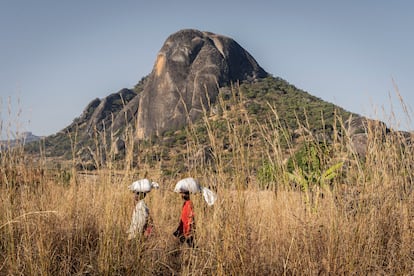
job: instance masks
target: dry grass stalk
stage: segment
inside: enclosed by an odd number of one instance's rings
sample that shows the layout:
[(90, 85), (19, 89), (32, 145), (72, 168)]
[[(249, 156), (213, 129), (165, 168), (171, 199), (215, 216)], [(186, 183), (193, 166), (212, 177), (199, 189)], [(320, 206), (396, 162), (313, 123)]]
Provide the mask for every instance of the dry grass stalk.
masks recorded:
[[(113, 147), (99, 144), (104, 138), (96, 136), (98, 147), (96, 162), (99, 166), (95, 175), (78, 175), (75, 182), (63, 185), (55, 174), (35, 175), (36, 167), (27, 165), (28, 160), (21, 148), (1, 153), (0, 208), (0, 273), (13, 275), (28, 274), (54, 275), (69, 274), (111, 275), (115, 274), (230, 275), (354, 274), (409, 275), (414, 269), (414, 247), (413, 147), (399, 136), (384, 136), (382, 127), (374, 125), (367, 128), (368, 144), (366, 160), (361, 164), (352, 148), (350, 137), (334, 137), (332, 160), (348, 159), (344, 177), (335, 180), (331, 189), (323, 192), (323, 198), (319, 198), (317, 209), (310, 213), (301, 191), (292, 187), (286, 177), (285, 155), (279, 143), (284, 139), (287, 143), (291, 142), (277, 120), (257, 128), (264, 144), (248, 147), (256, 123), (244, 114), (243, 120), (235, 121), (232, 112), (242, 112), (242, 108), (228, 110), (222, 107), (227, 122), (225, 127), (232, 150), (231, 159), (223, 147), (223, 134), (213, 127), (210, 117), (204, 118), (210, 144), (214, 151), (215, 168), (205, 167), (191, 172), (216, 188), (220, 199), (209, 209), (198, 194), (193, 196), (196, 214), (197, 231), (196, 248), (192, 249), (178, 244), (172, 233), (177, 224), (182, 201), (172, 190), (175, 182), (184, 175), (164, 176), (160, 182), (162, 189), (150, 193), (146, 200), (156, 227), (154, 235), (145, 240), (128, 241), (126, 234), (133, 206), (132, 197), (126, 188), (136, 174), (143, 176), (144, 171), (133, 171), (133, 142), (128, 139), (125, 171), (119, 171), (114, 164), (104, 167), (101, 162), (104, 154), (111, 163)], [(279, 168), (276, 177), (281, 181), (267, 190), (261, 189), (251, 160), (259, 156)], [(195, 134), (190, 129), (188, 155), (194, 155), (200, 142), (190, 136)], [(156, 168), (146, 174), (157, 179), (161, 174)], [(302, 139), (314, 139), (304, 133)], [(138, 164), (142, 168), (147, 164)]]

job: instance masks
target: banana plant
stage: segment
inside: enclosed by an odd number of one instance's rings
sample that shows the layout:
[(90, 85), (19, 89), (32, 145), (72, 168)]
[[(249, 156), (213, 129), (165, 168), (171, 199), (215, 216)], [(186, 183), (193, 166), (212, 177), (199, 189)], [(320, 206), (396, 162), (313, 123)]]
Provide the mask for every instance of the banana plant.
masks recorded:
[[(317, 210), (318, 200), (321, 190), (326, 190), (329, 186), (330, 181), (335, 178), (338, 174), (338, 172), (342, 167), (345, 162), (341, 161), (333, 165), (322, 172), (315, 171), (307, 172), (300, 169), (295, 170), (291, 173), (287, 172), (289, 180), (299, 185), (301, 188), (305, 195), (305, 203), (314, 210)], [(311, 205), (310, 194), (315, 199)]]
[(338, 172), (342, 167), (344, 163), (345, 162), (341, 161), (333, 165), (327, 169), (320, 175), (319, 180), (319, 186), (324, 189), (326, 189), (330, 181), (338, 175)]

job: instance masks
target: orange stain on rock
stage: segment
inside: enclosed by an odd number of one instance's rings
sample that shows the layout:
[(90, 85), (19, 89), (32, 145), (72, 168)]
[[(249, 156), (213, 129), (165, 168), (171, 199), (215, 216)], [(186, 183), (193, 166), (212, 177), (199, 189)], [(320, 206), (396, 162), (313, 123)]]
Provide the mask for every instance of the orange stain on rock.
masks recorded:
[(164, 55), (159, 54), (157, 58), (156, 64), (155, 68), (156, 66), (156, 75), (159, 76), (160, 76), (160, 75), (164, 68), (165, 67), (166, 59)]

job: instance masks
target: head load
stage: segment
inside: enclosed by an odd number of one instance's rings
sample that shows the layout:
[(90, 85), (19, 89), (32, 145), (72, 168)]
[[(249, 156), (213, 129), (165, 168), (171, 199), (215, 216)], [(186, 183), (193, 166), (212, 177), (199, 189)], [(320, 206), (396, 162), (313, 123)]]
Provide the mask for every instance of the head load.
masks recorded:
[(217, 196), (214, 192), (207, 188), (200, 185), (198, 181), (198, 180), (195, 179), (190, 177), (189, 178), (185, 178), (178, 181), (174, 189), (174, 192), (181, 193), (190, 193), (195, 194), (201, 192), (207, 204), (210, 206), (214, 204), (217, 198)]
[(149, 192), (153, 189), (157, 189), (159, 188), (159, 184), (155, 182), (149, 181), (151, 180), (144, 178), (146, 179), (141, 179), (133, 182), (132, 184), (128, 186), (128, 189), (135, 193), (147, 193)]

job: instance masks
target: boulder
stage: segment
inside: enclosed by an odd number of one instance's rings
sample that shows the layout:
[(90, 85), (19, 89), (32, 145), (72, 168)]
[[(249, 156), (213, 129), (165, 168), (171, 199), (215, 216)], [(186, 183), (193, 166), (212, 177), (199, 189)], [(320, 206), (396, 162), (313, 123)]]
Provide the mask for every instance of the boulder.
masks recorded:
[(199, 118), (205, 110), (209, 110), (210, 104), (215, 102), (220, 87), (231, 82), (244, 81), (253, 81), (268, 75), (258, 64), (251, 55), (232, 39), (224, 36), (208, 32), (202, 32), (197, 30), (188, 29), (177, 32), (168, 37), (158, 54), (152, 71), (147, 81), (139, 100), (139, 106), (137, 120), (137, 139), (149, 138), (153, 135), (160, 136), (165, 131), (179, 128)]

